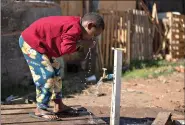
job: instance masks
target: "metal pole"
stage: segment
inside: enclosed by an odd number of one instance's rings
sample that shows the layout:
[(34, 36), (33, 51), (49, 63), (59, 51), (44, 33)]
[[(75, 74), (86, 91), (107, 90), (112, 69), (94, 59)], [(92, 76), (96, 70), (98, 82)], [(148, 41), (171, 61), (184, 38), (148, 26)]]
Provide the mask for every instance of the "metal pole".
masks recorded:
[(122, 63), (122, 53), (123, 49), (118, 48), (114, 49), (113, 47), (114, 53), (114, 77), (112, 89), (112, 97), (111, 108), (110, 121), (110, 125), (119, 125), (120, 123), (120, 99), (121, 83), (121, 79)]

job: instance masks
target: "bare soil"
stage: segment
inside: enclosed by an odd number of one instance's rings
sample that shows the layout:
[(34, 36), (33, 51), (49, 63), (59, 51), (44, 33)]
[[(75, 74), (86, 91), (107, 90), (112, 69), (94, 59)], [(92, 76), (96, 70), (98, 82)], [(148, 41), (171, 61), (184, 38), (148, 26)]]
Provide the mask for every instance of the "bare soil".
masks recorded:
[[(121, 90), (121, 116), (126, 117), (142, 118), (147, 117), (156, 117), (157, 113), (161, 111), (168, 111), (172, 112), (175, 116), (179, 116), (183, 117), (185, 106), (184, 101), (185, 103), (184, 96), (185, 87), (184, 82), (184, 73), (180, 73), (174, 72), (175, 73), (165, 76), (159, 76), (158, 78), (142, 79), (144, 78), (136, 79), (124, 80), (124, 78), (122, 79)], [(111, 97), (112, 91), (112, 87), (111, 82), (106, 82), (101, 85), (99, 89), (99, 95), (101, 96), (96, 96), (97, 94), (97, 90), (95, 85), (89, 85), (87, 89), (83, 90), (84, 91), (80, 94), (76, 94), (71, 97), (73, 98), (66, 98), (65, 97), (64, 102), (69, 105), (81, 105), (85, 107), (90, 107), (94, 109), (88, 109), (95, 111), (96, 115), (99, 116), (106, 116), (106, 117), (110, 116)], [(97, 111), (94, 110), (96, 109)]]
[[(184, 100), (184, 93), (185, 89), (184, 82), (184, 74), (175, 72), (175, 73), (165, 76), (159, 76), (158, 78), (142, 79), (144, 78), (136, 79), (124, 80), (123, 76), (121, 87), (121, 95), (120, 116), (121, 114), (120, 123), (122, 125), (129, 124), (136, 125), (150, 125), (156, 117), (159, 112), (167, 111), (172, 113), (172, 119), (179, 120), (185, 120), (184, 115), (184, 107), (185, 109)], [(86, 85), (81, 82), (78, 77), (71, 77), (71, 81), (65, 79), (65, 88), (69, 88), (63, 92), (67, 92), (72, 94), (65, 94), (69, 98), (64, 98), (64, 103), (71, 106), (80, 105), (88, 110), (88, 111), (93, 113), (95, 115), (87, 115), (76, 118), (68, 117), (70, 118), (62, 118), (62, 121), (50, 123), (51, 125), (76, 124), (89, 124), (89, 121), (100, 119), (104, 124), (109, 124), (110, 118), (110, 114), (112, 87), (111, 82), (107, 82), (102, 84), (99, 89), (99, 96), (97, 96), (97, 90), (95, 85)], [(41, 125), (49, 123), (29, 117), (28, 113), (34, 109), (36, 105), (34, 104), (19, 104), (17, 105), (2, 105), (2, 123), (13, 124), (36, 124)], [(80, 92), (75, 91), (80, 89)], [(79, 92), (81, 94), (75, 94)]]

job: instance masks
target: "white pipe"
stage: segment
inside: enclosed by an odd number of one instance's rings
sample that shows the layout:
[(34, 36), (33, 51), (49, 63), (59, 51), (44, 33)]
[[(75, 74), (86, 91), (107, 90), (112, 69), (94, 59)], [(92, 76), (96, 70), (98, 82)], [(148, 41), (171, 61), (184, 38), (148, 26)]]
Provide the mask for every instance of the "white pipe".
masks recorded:
[(121, 84), (121, 79), (122, 63), (122, 53), (123, 49), (119, 48), (114, 49), (113, 47), (114, 53), (114, 77), (112, 89), (112, 97), (111, 108), (110, 121), (110, 125), (119, 125), (120, 123), (120, 100)]

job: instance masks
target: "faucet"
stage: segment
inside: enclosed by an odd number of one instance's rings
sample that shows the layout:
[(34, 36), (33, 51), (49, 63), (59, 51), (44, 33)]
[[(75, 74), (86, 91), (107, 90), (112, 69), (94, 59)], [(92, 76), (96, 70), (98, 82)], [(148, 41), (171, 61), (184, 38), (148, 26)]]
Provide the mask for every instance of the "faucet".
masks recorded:
[(106, 79), (107, 77), (106, 72), (107, 68), (103, 68), (102, 67), (103, 71), (102, 79)]
[(101, 78), (100, 76), (100, 80), (97, 82), (97, 86), (98, 86), (103, 83), (103, 80), (109, 80), (113, 79), (113, 74), (108, 74), (106, 73), (107, 69), (108, 68), (102, 68), (103, 70), (103, 74)]
[(96, 89), (97, 89), (96, 94), (98, 97), (99, 93), (99, 87), (103, 82), (105, 80), (109, 80), (113, 79), (113, 74), (106, 74), (107, 68), (102, 68), (103, 70), (102, 78), (101, 76), (99, 80), (97, 83)]

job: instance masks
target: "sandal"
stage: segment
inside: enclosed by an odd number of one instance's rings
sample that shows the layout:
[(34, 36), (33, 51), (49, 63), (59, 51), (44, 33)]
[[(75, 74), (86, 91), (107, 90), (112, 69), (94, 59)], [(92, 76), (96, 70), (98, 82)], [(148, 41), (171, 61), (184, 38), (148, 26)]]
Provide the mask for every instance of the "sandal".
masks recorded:
[[(41, 113), (38, 115), (36, 115), (35, 112), (30, 112), (29, 115), (31, 117), (44, 120), (47, 121), (58, 121), (61, 119), (57, 118), (52, 119), (48, 118), (44, 118), (43, 116), (51, 115), (55, 116), (53, 115), (57, 115), (56, 114), (47, 110), (41, 109), (39, 109), (39, 110), (49, 111), (45, 113)], [(41, 112), (42, 112), (43, 111), (41, 111)]]

